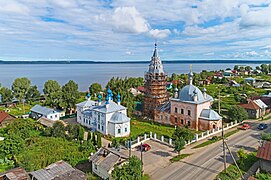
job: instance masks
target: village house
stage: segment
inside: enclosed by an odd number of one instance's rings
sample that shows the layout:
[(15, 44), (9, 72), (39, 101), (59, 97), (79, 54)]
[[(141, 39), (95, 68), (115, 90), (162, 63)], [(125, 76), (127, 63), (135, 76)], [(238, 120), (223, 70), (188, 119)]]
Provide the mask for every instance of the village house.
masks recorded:
[(265, 115), (266, 111), (266, 110), (268, 107), (262, 100), (258, 99), (256, 100), (249, 100), (248, 103), (244, 104), (240, 104), (240, 106), (244, 108), (247, 111), (249, 118), (257, 119)]
[(58, 111), (47, 107), (44, 107), (40, 105), (36, 105), (30, 109), (31, 113), (31, 117), (35, 119), (38, 119), (42, 117), (52, 120), (59, 120), (62, 114)]
[(111, 174), (114, 169), (114, 166), (119, 166), (126, 162), (128, 158), (128, 156), (120, 152), (113, 149), (102, 147), (93, 155), (89, 158), (89, 160), (92, 165), (92, 172), (98, 176), (103, 179), (111, 179)]
[(263, 145), (264, 146), (259, 147), (258, 150), (257, 154), (257, 158), (259, 158), (259, 162), (260, 168), (261, 171), (271, 173), (271, 142), (269, 141), (265, 141)]
[(77, 115), (77, 122), (84, 126), (89, 128), (93, 131), (98, 131), (105, 135), (110, 135), (116, 137), (124, 137), (129, 136), (130, 132), (130, 119), (127, 115), (127, 108), (121, 105), (120, 94), (117, 95), (117, 103), (113, 101), (113, 94), (109, 87), (107, 93), (106, 100), (102, 102), (102, 97), (99, 93), (97, 102), (92, 100), (88, 94), (87, 100), (76, 105)]
[(7, 123), (15, 119), (15, 117), (11, 115), (4, 111), (0, 110), (0, 126), (3, 126)]
[(28, 173), (22, 168), (16, 168), (9, 170), (6, 172), (0, 174), (0, 180), (30, 180)]
[(81, 171), (77, 169), (72, 167), (71, 165), (66, 162), (61, 160), (46, 167), (46, 168), (31, 172), (29, 174), (31, 178), (31, 180), (80, 180), (86, 180), (86, 174)]

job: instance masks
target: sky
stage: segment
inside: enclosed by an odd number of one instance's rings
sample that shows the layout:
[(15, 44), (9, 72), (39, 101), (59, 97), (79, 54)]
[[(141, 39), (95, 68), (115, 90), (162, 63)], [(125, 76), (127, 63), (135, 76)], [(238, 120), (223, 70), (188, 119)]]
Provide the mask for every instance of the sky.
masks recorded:
[(160, 58), (164, 60), (201, 59), (271, 59), (271, 0), (0, 0), (0, 59), (5, 60), (95, 60), (99, 61), (126, 60), (149, 60), (153, 50), (155, 41), (157, 40)]

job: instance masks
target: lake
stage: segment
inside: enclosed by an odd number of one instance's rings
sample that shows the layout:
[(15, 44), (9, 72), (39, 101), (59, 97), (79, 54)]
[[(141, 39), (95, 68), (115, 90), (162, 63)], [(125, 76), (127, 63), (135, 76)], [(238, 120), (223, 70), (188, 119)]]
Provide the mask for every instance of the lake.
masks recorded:
[[(145, 72), (148, 70), (148, 63), (127, 63), (123, 64), (109, 63), (105, 63), (103, 64), (0, 64), (0, 82), (2, 86), (11, 87), (12, 82), (19, 77), (26, 77), (30, 79), (33, 85), (37, 85), (39, 90), (42, 91), (44, 83), (48, 80), (56, 80), (62, 85), (66, 83), (70, 80), (74, 80), (79, 86), (79, 91), (86, 91), (91, 83), (97, 82), (105, 86), (109, 79), (113, 77), (143, 77)], [(233, 68), (235, 64), (227, 63), (194, 63), (193, 66), (193, 72), (200, 72), (203, 70), (214, 70), (225, 69), (229, 67)], [(175, 73), (179, 74), (182, 73), (188, 73), (190, 68), (190, 64), (182, 63), (164, 63), (164, 69), (168, 75)], [(245, 64), (253, 67), (253, 68), (259, 65), (254, 63), (255, 64)]]

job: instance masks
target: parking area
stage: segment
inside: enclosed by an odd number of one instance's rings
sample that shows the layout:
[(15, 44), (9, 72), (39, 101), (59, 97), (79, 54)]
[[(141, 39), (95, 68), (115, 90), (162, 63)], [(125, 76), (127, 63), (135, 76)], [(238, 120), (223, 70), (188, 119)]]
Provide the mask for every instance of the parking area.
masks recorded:
[[(177, 154), (176, 152), (173, 152), (173, 148), (155, 141), (149, 140), (150, 141), (146, 141), (144, 144), (146, 143), (150, 145), (151, 147), (151, 149), (149, 151), (145, 152), (143, 152), (143, 159), (144, 173), (146, 173), (150, 175), (156, 171), (159, 166), (159, 168), (164, 167), (171, 163), (170, 162), (169, 160), (174, 156), (178, 155)], [(132, 150), (132, 155), (135, 155), (140, 158), (141, 154), (139, 150), (135, 149)]]

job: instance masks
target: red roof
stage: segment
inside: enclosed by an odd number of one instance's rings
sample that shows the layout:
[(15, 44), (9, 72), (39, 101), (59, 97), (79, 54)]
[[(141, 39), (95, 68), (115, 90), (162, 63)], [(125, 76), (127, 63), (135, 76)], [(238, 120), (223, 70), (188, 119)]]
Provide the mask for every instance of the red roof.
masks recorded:
[(0, 123), (2, 123), (8, 116), (9, 118), (9, 114), (4, 111), (0, 110)]
[(249, 109), (256, 110), (261, 108), (255, 103), (256, 102), (251, 101), (250, 101), (246, 104), (241, 104), (239, 105), (245, 109)]
[(264, 146), (258, 148), (257, 156), (258, 158), (266, 160), (271, 161), (271, 143), (270, 141), (266, 141), (264, 145)]

